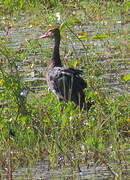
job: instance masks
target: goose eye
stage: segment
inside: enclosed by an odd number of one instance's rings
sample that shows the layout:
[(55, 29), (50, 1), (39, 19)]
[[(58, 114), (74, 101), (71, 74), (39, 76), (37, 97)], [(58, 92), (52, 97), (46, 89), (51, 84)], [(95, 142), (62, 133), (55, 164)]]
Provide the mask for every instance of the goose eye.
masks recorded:
[(49, 32), (53, 32), (53, 29), (50, 29)]
[(48, 34), (52, 35), (53, 31), (51, 29), (50, 31), (49, 29)]

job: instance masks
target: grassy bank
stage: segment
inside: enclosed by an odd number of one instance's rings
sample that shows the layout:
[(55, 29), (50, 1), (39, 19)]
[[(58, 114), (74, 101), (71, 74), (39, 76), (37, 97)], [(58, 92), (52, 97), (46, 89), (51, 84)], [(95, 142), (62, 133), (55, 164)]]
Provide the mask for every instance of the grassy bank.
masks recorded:
[[(124, 91), (120, 93), (115, 93), (110, 87), (106, 87), (106, 80), (102, 75), (107, 74), (111, 67), (114, 72), (119, 72), (116, 59), (123, 59), (128, 58), (128, 29), (110, 31), (112, 27), (123, 19), (122, 23), (128, 24), (128, 13), (129, 1), (122, 2), (108, 1), (61, 1), (12, 1), (6, 0), (1, 3), (2, 7), (1, 16), (2, 23), (0, 28), (4, 34), (0, 40), (0, 85), (1, 89), (0, 94), (0, 166), (2, 169), (1, 174), (6, 173), (8, 178), (12, 179), (12, 172), (19, 167), (26, 166), (30, 166), (43, 159), (48, 157), (51, 167), (56, 168), (60, 166), (71, 166), (80, 171), (81, 165), (94, 166), (103, 165), (109, 169), (114, 177), (118, 179), (122, 179), (124, 174), (128, 172), (128, 155), (126, 151), (130, 148), (128, 146), (129, 126), (130, 121), (129, 118), (128, 86), (129, 76), (124, 74), (118, 78), (121, 84), (122, 83)], [(51, 51), (47, 49), (42, 49), (44, 42), (35, 40), (30, 40), (22, 42), (22, 49), (19, 45), (15, 50), (6, 46), (11, 42), (10, 31), (17, 30), (22, 27), (26, 28), (31, 27), (40, 27), (44, 28), (49, 25), (56, 23), (62, 24), (61, 29), (64, 42), (61, 54), (63, 58), (64, 53), (69, 60), (64, 59), (65, 64), (70, 66), (84, 69), (84, 79), (87, 80), (89, 87), (86, 91), (86, 100), (91, 98), (95, 103), (89, 112), (81, 111), (71, 103), (59, 103), (54, 95), (47, 91), (47, 86), (44, 87), (44, 92), (37, 96), (38, 92), (32, 90), (39, 82), (34, 83), (22, 81), (26, 75), (19, 72), (19, 64), (21, 64), (33, 55), (38, 59), (38, 53), (41, 52), (41, 66), (47, 66), (49, 63)], [(70, 40), (73, 44), (75, 40), (81, 42), (81, 51), (82, 49), (86, 52), (77, 56), (78, 52), (75, 46), (74, 49), (64, 48)], [(92, 24), (97, 30), (102, 26), (107, 27), (109, 31), (104, 30), (100, 33), (87, 33), (82, 28)], [(99, 41), (105, 41), (104, 44), (109, 50), (100, 51), (97, 47)], [(118, 55), (109, 56), (109, 53), (114, 51), (119, 52)], [(111, 59), (104, 66), (101, 61)], [(116, 39), (111, 43), (107, 41), (111, 38)], [(126, 70), (129, 64), (125, 59)], [(83, 30), (81, 32), (77, 31), (77, 27)], [(120, 38), (125, 39), (125, 47), (123, 42)], [(60, 15), (60, 21), (58, 18), (57, 11)], [(74, 59), (69, 58), (73, 53)], [(44, 77), (44, 73), (40, 76)], [(26, 95), (26, 89), (28, 92)]]

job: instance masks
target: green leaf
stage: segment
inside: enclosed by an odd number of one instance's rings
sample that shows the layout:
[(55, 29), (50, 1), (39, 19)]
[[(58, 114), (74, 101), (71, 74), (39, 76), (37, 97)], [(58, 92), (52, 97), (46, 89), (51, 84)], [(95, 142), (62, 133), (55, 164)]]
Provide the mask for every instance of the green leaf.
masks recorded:
[(67, 20), (61, 24), (60, 29), (60, 30), (64, 30), (67, 26), (71, 26), (75, 24), (81, 23), (81, 21), (77, 18), (71, 18)]
[(79, 36), (77, 36), (81, 39), (86, 38), (89, 36), (90, 36), (90, 34), (86, 32), (81, 32)]
[(130, 74), (126, 75), (122, 78), (126, 81), (129, 81), (130, 79)]
[(0, 86), (3, 86), (4, 84), (4, 80), (2, 79), (0, 79)]
[(4, 126), (4, 124), (0, 124), (0, 128), (1, 130)]
[(76, 68), (76, 67), (78, 63), (78, 61), (76, 60), (72, 60), (70, 64), (72, 67)]
[(109, 36), (109, 35), (105, 33), (100, 33), (102, 34), (97, 33), (94, 37), (93, 35), (93, 40), (106, 40)]
[(23, 127), (26, 126), (27, 122), (29, 118), (29, 116), (24, 116), (20, 118), (21, 122)]
[(93, 145), (94, 141), (94, 138), (92, 137), (88, 137), (86, 140), (87, 144), (89, 145)]

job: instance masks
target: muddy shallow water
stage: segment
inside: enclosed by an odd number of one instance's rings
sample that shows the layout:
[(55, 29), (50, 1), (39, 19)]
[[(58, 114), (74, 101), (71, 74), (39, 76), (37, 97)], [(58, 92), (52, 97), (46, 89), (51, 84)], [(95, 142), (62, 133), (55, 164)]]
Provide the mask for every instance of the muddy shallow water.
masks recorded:
[[(17, 170), (13, 173), (13, 178), (17, 180), (21, 179), (36, 180), (47, 180), (51, 179), (56, 180), (64, 179), (69, 180), (69, 179), (74, 180), (85, 180), (89, 179), (102, 180), (112, 180), (113, 178), (113, 177), (109, 171), (104, 167), (96, 166), (98, 167), (93, 167), (89, 168), (85, 166), (81, 167), (81, 172), (79, 172), (70, 168), (61, 168), (57, 170), (52, 169), (48, 170), (48, 166), (47, 162), (44, 161), (30, 168), (21, 168)], [(2, 178), (6, 177), (3, 174)]]
[[(99, 57), (99, 64), (106, 70), (106, 74), (101, 75), (101, 78), (104, 78), (106, 83), (106, 88), (110, 88), (113, 91), (121, 93), (123, 91), (130, 91), (129, 86), (125, 86), (121, 78), (121, 77), (130, 73), (129, 55), (129, 51), (125, 53), (125, 55), (121, 56), (121, 50), (114, 48), (114, 44), (118, 44), (118, 42), (124, 46), (124, 52), (128, 47), (128, 43), (126, 38), (126, 34), (122, 34), (129, 28), (129, 24), (122, 25), (121, 21), (117, 21), (117, 24), (113, 24), (112, 26), (108, 26), (102, 25), (99, 27), (93, 24), (88, 25), (79, 27), (75, 27), (74, 31), (78, 36), (84, 32), (90, 34), (88, 35), (93, 37), (89, 39), (81, 39), (85, 46), (90, 48), (90, 49), (85, 50), (81, 43), (72, 33), (68, 32), (67, 35), (69, 38), (61, 41), (61, 55), (62, 59), (66, 50), (69, 55), (69, 50), (71, 51), (69, 56), (67, 57), (70, 61), (80, 56), (84, 57), (85, 60), (89, 59), (89, 57)], [(31, 52), (27, 58), (26, 56), (22, 63), (18, 64), (19, 73), (24, 74), (23, 81), (29, 81), (34, 82), (39, 80), (41, 83), (45, 81), (45, 77), (44, 75), (46, 67), (44, 66), (42, 60), (47, 62), (50, 58), (46, 58), (46, 54), (41, 54), (49, 48), (52, 49), (53, 45), (53, 41), (44, 40), (42, 47), (37, 48), (36, 52)], [(16, 49), (21, 51), (23, 47), (22, 43), (26, 41), (31, 41), (38, 38), (40, 34), (41, 35), (45, 28), (43, 27), (35, 27), (31, 26), (27, 28), (23, 27), (19, 27), (15, 29), (12, 27), (9, 31), (7, 36), (6, 31), (0, 31), (0, 37), (9, 39), (7, 46), (12, 49)], [(102, 39), (104, 35), (104, 31), (107, 34), (111, 33), (112, 35), (110, 37)], [(116, 33), (120, 34), (116, 37), (112, 34), (117, 34)], [(91, 46), (93, 47), (92, 52), (91, 50)], [(43, 48), (41, 53), (40, 48)], [(111, 45), (113, 47), (110, 49)], [(101, 35), (101, 41), (100, 37)], [(44, 55), (44, 60), (43, 58)]]

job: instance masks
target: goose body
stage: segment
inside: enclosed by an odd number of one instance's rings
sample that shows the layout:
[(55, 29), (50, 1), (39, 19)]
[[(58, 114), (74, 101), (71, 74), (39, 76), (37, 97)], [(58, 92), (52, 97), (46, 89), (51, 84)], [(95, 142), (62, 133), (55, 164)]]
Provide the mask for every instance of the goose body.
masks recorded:
[(60, 40), (60, 32), (58, 28), (52, 28), (54, 29), (50, 29), (45, 33), (41, 36), (39, 38), (53, 37), (55, 39), (55, 43), (52, 57), (51, 61), (52, 61), (51, 65), (48, 68), (46, 77), (48, 86), (51, 91), (56, 95), (59, 101), (64, 101), (69, 102), (67, 101), (72, 101), (76, 104), (75, 105), (80, 107), (80, 109), (89, 109), (91, 105), (91, 103), (86, 103), (85, 100), (85, 96), (84, 89), (87, 88), (87, 84), (83, 79), (81, 76), (82, 71), (77, 69), (69, 68), (64, 68), (62, 65), (59, 52)]

